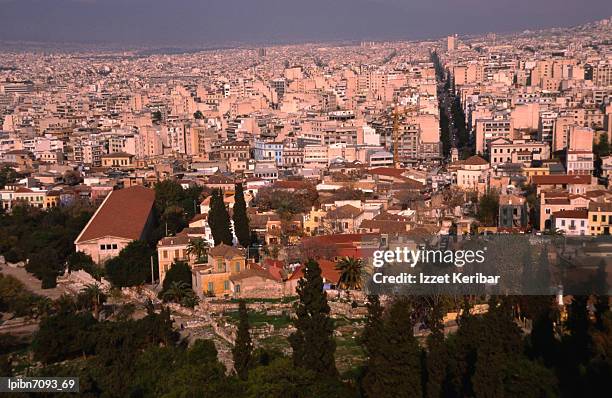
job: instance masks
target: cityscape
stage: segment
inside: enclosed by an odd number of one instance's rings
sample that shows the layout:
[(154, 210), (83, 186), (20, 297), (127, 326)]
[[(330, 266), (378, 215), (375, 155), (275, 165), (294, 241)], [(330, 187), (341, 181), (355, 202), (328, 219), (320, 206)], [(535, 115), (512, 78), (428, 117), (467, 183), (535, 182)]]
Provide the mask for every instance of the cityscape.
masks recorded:
[(408, 40), (350, 39), (338, 34), (336, 40), (270, 40), (257, 36), (253, 41), (230, 39), (200, 46), (110, 44), (16, 39), (0, 30), (0, 391), (17, 396), (150, 397), (429, 397), (594, 397), (607, 395), (612, 377), (612, 316), (609, 303), (612, 259), (612, 17), (602, 14), (598, 19), (571, 25), (483, 33), (461, 32)]

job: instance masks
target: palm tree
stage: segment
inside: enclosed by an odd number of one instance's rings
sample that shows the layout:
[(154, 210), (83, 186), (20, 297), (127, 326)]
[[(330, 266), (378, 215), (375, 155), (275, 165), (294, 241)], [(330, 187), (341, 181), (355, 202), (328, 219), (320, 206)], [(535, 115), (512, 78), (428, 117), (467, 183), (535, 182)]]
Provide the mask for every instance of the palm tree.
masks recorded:
[(171, 283), (167, 290), (162, 295), (164, 301), (168, 302), (168, 301), (172, 302), (179, 303), (185, 298), (185, 296), (189, 294), (188, 291), (191, 290), (187, 284), (182, 281), (176, 281)]
[(180, 303), (183, 307), (193, 308), (194, 307), (198, 304), (199, 300), (199, 299), (195, 293), (192, 289), (186, 289), (185, 294)]
[(209, 245), (207, 241), (201, 238), (194, 238), (189, 241), (186, 251), (189, 257), (193, 254), (196, 258), (196, 262), (202, 262), (202, 260), (206, 254), (209, 248)]
[(103, 303), (106, 302), (106, 295), (101, 289), (99, 284), (94, 283), (86, 285), (86, 287), (81, 290), (81, 294), (86, 300), (93, 310), (93, 314), (96, 319), (99, 319), (101, 308)]
[(352, 257), (345, 257), (336, 263), (335, 269), (341, 272), (338, 284), (339, 289), (351, 290), (360, 289), (362, 286), (362, 282), (363, 260)]

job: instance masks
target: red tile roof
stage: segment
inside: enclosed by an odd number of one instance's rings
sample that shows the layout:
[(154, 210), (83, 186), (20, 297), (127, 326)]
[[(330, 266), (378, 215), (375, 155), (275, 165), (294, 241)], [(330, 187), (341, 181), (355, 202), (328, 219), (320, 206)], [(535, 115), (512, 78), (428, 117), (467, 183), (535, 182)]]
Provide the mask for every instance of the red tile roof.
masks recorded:
[(112, 191), (105, 199), (92, 218), (77, 238), (75, 243), (79, 243), (108, 236), (128, 239), (133, 240), (137, 240), (142, 238), (147, 221), (154, 205), (155, 195), (154, 190), (140, 186), (134, 186), (128, 188)]
[(292, 189), (296, 190), (307, 189), (307, 188), (312, 185), (308, 182), (306, 181), (298, 181), (282, 180), (278, 180), (273, 184), (273, 188), (280, 189)]
[(541, 176), (534, 176), (532, 180), (534, 184), (539, 185), (567, 184), (591, 184), (591, 175), (543, 175)]
[(465, 160), (464, 160), (463, 164), (466, 165), (485, 165), (489, 163), (483, 158), (477, 155), (474, 155)]
[(369, 174), (374, 174), (387, 176), (399, 178), (403, 178), (403, 173), (407, 170), (397, 168), (385, 167), (380, 167), (376, 168), (373, 168), (369, 170)]
[[(340, 277), (340, 272), (335, 269), (336, 263), (332, 261), (320, 259), (316, 261), (321, 269), (321, 274), (324, 279), (328, 282), (337, 284)], [(289, 280), (301, 279), (304, 275), (304, 271), (305, 265), (300, 265), (291, 276)]]
[(222, 257), (226, 259), (231, 259), (237, 257), (244, 257), (244, 254), (242, 248), (238, 248), (221, 243), (209, 250), (209, 255), (212, 257)]
[(556, 218), (562, 218), (583, 219), (587, 219), (588, 217), (588, 210), (561, 210), (563, 211), (554, 212), (553, 215)]

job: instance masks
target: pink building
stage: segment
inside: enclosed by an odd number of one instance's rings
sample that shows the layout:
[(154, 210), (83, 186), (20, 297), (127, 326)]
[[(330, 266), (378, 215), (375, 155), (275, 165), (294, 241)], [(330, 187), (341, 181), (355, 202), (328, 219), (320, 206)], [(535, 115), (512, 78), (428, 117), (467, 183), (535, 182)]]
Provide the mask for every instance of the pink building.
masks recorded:
[(131, 187), (111, 192), (106, 198), (74, 242), (76, 246), (76, 250), (88, 254), (95, 262), (99, 264), (118, 255), (120, 251), (133, 241), (146, 239), (153, 226), (153, 208), (155, 196), (154, 190), (140, 186)]

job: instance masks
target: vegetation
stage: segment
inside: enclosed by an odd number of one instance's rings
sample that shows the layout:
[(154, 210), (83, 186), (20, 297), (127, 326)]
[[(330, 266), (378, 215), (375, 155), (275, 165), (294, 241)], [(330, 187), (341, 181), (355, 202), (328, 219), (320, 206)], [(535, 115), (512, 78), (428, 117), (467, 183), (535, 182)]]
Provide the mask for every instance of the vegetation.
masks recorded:
[[(417, 397), (422, 396), (421, 376), (421, 352), (417, 342), (412, 333), (414, 324), (411, 315), (410, 302), (406, 299), (400, 299), (393, 303), (384, 317), (377, 299), (372, 297), (368, 307), (369, 313), (367, 324), (363, 337), (363, 343), (368, 355), (368, 360), (362, 381), (361, 388), (365, 397), (376, 397), (380, 396), (389, 397)], [(393, 369), (392, 373), (388, 369)]]
[(115, 287), (127, 287), (141, 285), (151, 281), (151, 259), (155, 252), (146, 242), (140, 241), (133, 241), (120, 251), (119, 255), (107, 261), (105, 265), (108, 278)]
[(198, 213), (197, 208), (203, 191), (201, 187), (196, 186), (185, 189), (177, 182), (172, 180), (165, 180), (155, 184), (155, 201), (156, 213), (158, 220), (158, 230), (152, 235), (151, 243), (156, 243), (162, 237), (168, 235), (173, 235), (179, 232), (188, 225), (188, 222)]
[(93, 208), (79, 202), (71, 206), (42, 210), (26, 205), (15, 206), (9, 214), (0, 215), (0, 253), (10, 262), (27, 261), (26, 269), (39, 279), (44, 280), (43, 287), (54, 287), (56, 278), (64, 271), (67, 261), (75, 253), (74, 241), (93, 213)]
[(168, 289), (172, 283), (177, 282), (181, 282), (185, 284), (190, 288), (192, 287), (192, 278), (191, 269), (188, 264), (182, 261), (176, 260), (171, 266), (167, 273), (166, 271), (165, 277), (163, 282), (162, 293)]
[(189, 256), (194, 256), (197, 263), (207, 262), (206, 256), (209, 248), (208, 242), (201, 238), (197, 237), (190, 239), (186, 249)]
[[(550, 397), (599, 396), (610, 382), (609, 347), (612, 334), (612, 319), (606, 297), (575, 296), (568, 309), (567, 320), (559, 322), (553, 296), (490, 297), (488, 313), (477, 315), (470, 314), (470, 300), (465, 300), (457, 331), (444, 338), (442, 316), (445, 311), (443, 299), (395, 297), (385, 309), (376, 296), (368, 297), (368, 317), (359, 343), (363, 346), (367, 362), (340, 380), (335, 370), (333, 329), (318, 267), (315, 261), (309, 263), (300, 287), (300, 300), (297, 306), (296, 333), (289, 338), (294, 354), (293, 361), (274, 351), (254, 350), (249, 330), (256, 313), (248, 312), (245, 303), (240, 304), (238, 337), (233, 352), (236, 375), (227, 375), (212, 341), (197, 340), (189, 348), (174, 331), (168, 309), (155, 314), (150, 305), (146, 316), (138, 320), (118, 317), (116, 321), (100, 320), (100, 308), (105, 298), (96, 285), (87, 286), (74, 301), (68, 297), (36, 305), (45, 309), (39, 329), (29, 346), (14, 339), (0, 338), (0, 368), (5, 376), (13, 374), (12, 357), (16, 352), (29, 351), (42, 368), (29, 365), (28, 376), (79, 376), (82, 396), (124, 397), (129, 396), (155, 397), (159, 396), (292, 397), (334, 396), (341, 397), (412, 397), (507, 396)], [(12, 278), (0, 275), (0, 303), (2, 310), (25, 314), (38, 298), (29, 294)], [(412, 334), (415, 324), (423, 320), (432, 331), (422, 348)], [(523, 318), (532, 319), (532, 332), (526, 335), (516, 324), (517, 313)], [(428, 309), (422, 316), (421, 303), (427, 303)], [(595, 315), (590, 314), (589, 308), (594, 299)], [(339, 338), (340, 345), (351, 343)]]
[(20, 281), (9, 275), (0, 274), (0, 313), (10, 313), (19, 317), (23, 316), (32, 317), (36, 317), (40, 312), (39, 310), (46, 305), (45, 298), (30, 293)]
[(215, 246), (223, 243), (232, 247), (233, 243), (232, 229), (229, 215), (223, 199), (223, 192), (219, 189), (215, 189), (212, 194), (210, 204), (210, 209), (208, 215), (208, 221), (213, 237)]
[(337, 286), (341, 289), (352, 290), (360, 289), (362, 285), (363, 264), (363, 260), (352, 257), (345, 257), (338, 261), (335, 268), (340, 272), (340, 278)]
[(251, 233), (249, 224), (249, 220), (247, 212), (247, 208), (245, 200), (243, 187), (241, 183), (235, 185), (235, 201), (233, 209), (233, 218), (235, 233), (239, 243), (242, 247), (248, 248), (251, 242)]
[(165, 302), (173, 302), (181, 305), (185, 307), (193, 308), (200, 301), (192, 288), (192, 276), (191, 269), (188, 264), (182, 261), (175, 261), (171, 266), (165, 276), (162, 287), (162, 291), (159, 293), (159, 297)]
[(6, 165), (1, 168), (0, 169), (0, 188), (4, 187), (5, 185), (14, 183), (17, 179), (19, 176), (17, 172), (12, 168)]
[(330, 308), (327, 302), (326, 294), (323, 290), (323, 280), (321, 276), (321, 269), (316, 261), (311, 260), (306, 263), (304, 270), (304, 277), (298, 283), (297, 292), (300, 300), (296, 305), (296, 315), (295, 326), (297, 330), (288, 337), (293, 351), (293, 361), (295, 366), (307, 369), (319, 374), (329, 376), (338, 375), (334, 360), (336, 344), (333, 338), (334, 323), (330, 316)]
[(181, 305), (185, 307), (193, 308), (198, 304), (199, 300), (195, 293), (190, 286), (186, 283), (182, 281), (172, 281), (169, 285), (165, 290), (160, 293), (161, 296), (164, 302), (173, 302)]
[(267, 187), (262, 188), (258, 191), (257, 200), (258, 207), (262, 210), (275, 210), (280, 214), (288, 214), (292, 215), (307, 211), (315, 204), (318, 198), (318, 194), (314, 186), (310, 186), (305, 189), (294, 192), (290, 192), (286, 190)]
[(602, 158), (606, 156), (610, 155), (611, 151), (610, 143), (609, 141), (608, 134), (600, 134), (597, 142), (593, 144), (593, 152), (596, 156), (594, 167), (595, 165), (595, 176), (602, 176)]
[(481, 197), (478, 204), (478, 212), (477, 216), (479, 221), (486, 226), (496, 226), (498, 222), (499, 210), (499, 195), (495, 192), (491, 192), (486, 194)]
[(239, 322), (235, 344), (232, 350), (232, 354), (235, 371), (239, 378), (243, 380), (247, 378), (248, 374), (248, 370), (252, 360), (253, 345), (249, 331), (250, 327), (248, 318), (248, 314), (245, 302), (241, 301), (239, 305)]

